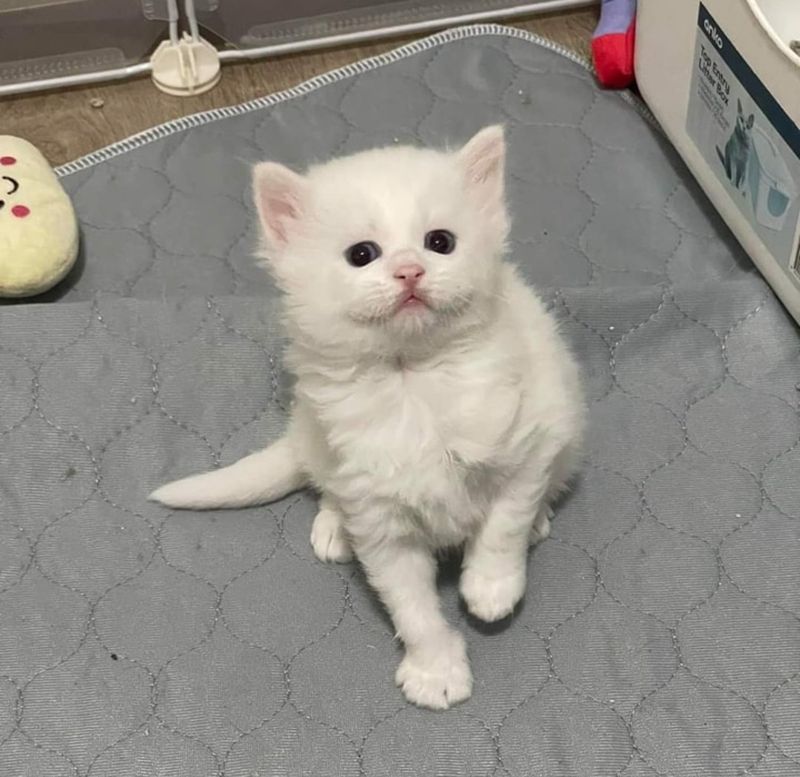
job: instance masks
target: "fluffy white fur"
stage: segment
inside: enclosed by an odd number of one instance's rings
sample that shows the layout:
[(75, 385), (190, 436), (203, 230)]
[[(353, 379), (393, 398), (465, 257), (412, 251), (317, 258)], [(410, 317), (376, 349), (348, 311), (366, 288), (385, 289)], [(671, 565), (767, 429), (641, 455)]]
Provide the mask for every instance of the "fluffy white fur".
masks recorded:
[[(456, 545), (465, 548), (460, 590), (470, 613), (487, 622), (507, 617), (525, 592), (528, 542), (548, 535), (549, 502), (565, 487), (577, 464), (584, 414), (577, 367), (539, 299), (502, 257), (509, 223), (504, 198), (504, 140), (502, 127), (487, 127), (455, 153), (399, 147), (364, 152), (314, 167), (302, 176), (270, 161), (254, 168), (254, 189), (270, 266), (284, 293), (286, 323), (290, 337), (288, 364), (297, 377), (291, 422), (285, 439), (229, 467), (169, 484), (155, 491), (151, 498), (173, 507), (208, 508), (245, 505), (275, 499), (310, 483), (322, 496), (310, 539), (317, 556), (324, 561), (348, 561), (354, 552), (389, 611), (406, 651), (395, 677), (408, 699), (425, 707), (444, 708), (470, 697), (472, 679), (463, 638), (442, 616), (435, 584), (437, 550)], [(353, 267), (343, 257), (349, 245), (371, 239), (383, 249), (380, 258), (364, 267)], [(434, 229), (447, 229), (457, 237), (455, 251), (445, 255), (425, 249), (424, 235)], [(395, 276), (400, 266), (425, 270), (414, 291), (423, 302), (403, 305), (409, 285)]]

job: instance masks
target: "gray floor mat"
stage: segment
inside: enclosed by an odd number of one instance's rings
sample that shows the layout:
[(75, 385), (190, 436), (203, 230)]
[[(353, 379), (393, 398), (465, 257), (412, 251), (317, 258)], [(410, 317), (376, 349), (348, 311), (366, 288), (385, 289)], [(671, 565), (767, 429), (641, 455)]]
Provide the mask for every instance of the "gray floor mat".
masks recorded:
[[(705, 777), (797, 777), (800, 773), (800, 584), (798, 335), (789, 318), (719, 222), (659, 133), (620, 95), (599, 92), (583, 66), (515, 31), (482, 26), (437, 36), (385, 57), (323, 77), (295, 92), (158, 129), (61, 169), (83, 224), (84, 256), (77, 270), (47, 305), (31, 303), (0, 307), (0, 777), (310, 776)], [(525, 606), (511, 623), (489, 630), (470, 621), (459, 607), (452, 565), (443, 569), (442, 590), (448, 616), (466, 633), (477, 681), (473, 699), (450, 712), (432, 713), (406, 705), (391, 681), (399, 653), (387, 621), (355, 566), (327, 567), (314, 561), (307, 541), (315, 501), (305, 493), (270, 507), (233, 512), (172, 514), (143, 500), (151, 488), (173, 477), (233, 459), (278, 435), (287, 413), (272, 284), (253, 263), (254, 221), (248, 194), (248, 163), (266, 157), (298, 164), (379, 143), (460, 141), (487, 122), (500, 120), (509, 124), (513, 258), (550, 301), (581, 358), (591, 403), (588, 461), (579, 484), (558, 510), (552, 538), (533, 551)]]

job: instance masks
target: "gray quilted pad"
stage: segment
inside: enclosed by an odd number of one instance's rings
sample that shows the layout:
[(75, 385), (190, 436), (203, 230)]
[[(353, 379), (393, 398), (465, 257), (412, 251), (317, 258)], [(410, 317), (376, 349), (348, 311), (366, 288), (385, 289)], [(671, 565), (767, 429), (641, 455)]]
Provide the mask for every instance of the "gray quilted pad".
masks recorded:
[[(83, 224), (84, 256), (79, 268), (52, 301), (0, 307), (0, 777), (460, 777), (797, 777), (800, 773), (800, 449), (798, 336), (793, 324), (716, 218), (667, 144), (626, 98), (598, 92), (584, 67), (518, 32), (483, 26), (441, 35), (376, 61), (343, 70), (283, 96), (169, 126), (61, 169)], [(221, 513), (171, 513), (144, 500), (154, 485), (234, 459), (277, 436), (287, 416), (272, 284), (253, 263), (254, 221), (248, 193), (248, 163), (267, 157), (298, 165), (379, 143), (460, 141), (489, 121), (509, 125), (514, 258), (551, 303), (581, 359), (592, 408), (586, 468), (574, 492), (559, 506), (552, 537), (531, 554), (528, 597), (514, 621), (489, 629), (468, 620), (458, 602), (455, 564), (443, 565), (442, 593), (449, 616), (466, 634), (477, 682), (472, 700), (443, 714), (408, 706), (391, 682), (400, 653), (389, 624), (356, 566), (326, 567), (312, 558), (308, 538), (315, 500), (303, 493), (271, 507)]]

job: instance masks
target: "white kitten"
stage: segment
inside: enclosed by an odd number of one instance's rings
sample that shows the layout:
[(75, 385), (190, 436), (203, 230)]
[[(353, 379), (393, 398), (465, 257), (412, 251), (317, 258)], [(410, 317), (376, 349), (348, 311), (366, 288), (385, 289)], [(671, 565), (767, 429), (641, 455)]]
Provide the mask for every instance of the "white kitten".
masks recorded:
[(508, 616), (525, 592), (528, 542), (548, 535), (548, 504), (575, 472), (584, 418), (578, 371), (544, 306), (502, 257), (509, 224), (504, 198), (505, 143), (501, 126), (485, 128), (456, 153), (401, 147), (368, 151), (317, 166), (301, 176), (274, 162), (255, 167), (254, 189), (272, 271), (284, 293), (286, 323), (290, 340), (286, 363), (296, 376), (295, 401), (287, 435), (279, 442), (228, 467), (166, 485), (151, 497), (171, 507), (204, 508), (242, 506), (277, 499), (309, 483), (322, 494), (310, 541), (320, 560), (347, 561), (353, 550), (388, 609), (407, 651), (395, 677), (408, 699), (426, 707), (445, 708), (471, 696), (472, 680), (464, 640), (442, 617), (436, 589), (436, 550), (464, 545), (460, 590), (470, 612), (486, 622)]

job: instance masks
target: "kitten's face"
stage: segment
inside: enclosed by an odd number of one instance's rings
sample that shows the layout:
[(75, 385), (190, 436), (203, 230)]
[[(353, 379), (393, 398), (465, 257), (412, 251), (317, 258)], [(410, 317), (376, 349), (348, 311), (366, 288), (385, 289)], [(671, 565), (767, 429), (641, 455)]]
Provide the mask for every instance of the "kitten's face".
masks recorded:
[(492, 127), (480, 133), (459, 152), (447, 153), (402, 147), (369, 151), (313, 168), (303, 178), (272, 162), (257, 167), (255, 179), (256, 200), (264, 229), (272, 269), (287, 297), (287, 310), (295, 323), (322, 343), (349, 343), (375, 347), (382, 341), (396, 342), (440, 328), (457, 328), (462, 320), (474, 322), (492, 302), (507, 225), (503, 196), (504, 142), (501, 128)]

